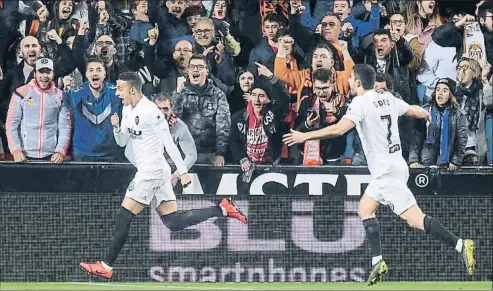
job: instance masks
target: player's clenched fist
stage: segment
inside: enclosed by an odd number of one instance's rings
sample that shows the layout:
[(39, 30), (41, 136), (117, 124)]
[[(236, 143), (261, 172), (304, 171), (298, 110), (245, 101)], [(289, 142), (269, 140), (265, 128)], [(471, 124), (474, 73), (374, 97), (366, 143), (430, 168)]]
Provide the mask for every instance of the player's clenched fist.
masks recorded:
[(183, 187), (184, 188), (188, 187), (191, 183), (191, 179), (188, 173), (186, 173), (181, 176), (181, 183)]
[(111, 117), (111, 123), (114, 128), (119, 128), (120, 124), (119, 123), (119, 118), (117, 114), (115, 112)]

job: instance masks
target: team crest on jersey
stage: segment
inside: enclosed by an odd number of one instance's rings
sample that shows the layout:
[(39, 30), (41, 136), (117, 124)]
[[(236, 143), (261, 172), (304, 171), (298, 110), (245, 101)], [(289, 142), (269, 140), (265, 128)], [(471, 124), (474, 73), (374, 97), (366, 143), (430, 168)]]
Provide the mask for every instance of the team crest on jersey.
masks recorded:
[(29, 97), (27, 101), (27, 104), (30, 105), (34, 105), (34, 99), (31, 97)]
[(208, 103), (207, 105), (207, 109), (209, 110), (213, 110), (213, 104), (212, 103)]
[(135, 124), (138, 125), (139, 123), (139, 118), (137, 115), (135, 118)]

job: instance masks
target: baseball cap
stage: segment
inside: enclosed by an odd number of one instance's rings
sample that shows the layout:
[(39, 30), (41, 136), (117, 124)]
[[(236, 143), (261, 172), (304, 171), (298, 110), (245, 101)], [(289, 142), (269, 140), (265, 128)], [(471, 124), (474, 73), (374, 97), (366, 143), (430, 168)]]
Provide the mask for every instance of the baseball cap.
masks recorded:
[(435, 87), (439, 84), (444, 84), (448, 86), (450, 91), (455, 94), (456, 90), (456, 82), (449, 78), (440, 78)]
[(42, 59), (38, 59), (36, 63), (36, 71), (38, 71), (41, 69), (45, 68), (49, 69), (53, 71), (54, 69), (53, 61), (51, 59), (45, 58), (40, 58)]

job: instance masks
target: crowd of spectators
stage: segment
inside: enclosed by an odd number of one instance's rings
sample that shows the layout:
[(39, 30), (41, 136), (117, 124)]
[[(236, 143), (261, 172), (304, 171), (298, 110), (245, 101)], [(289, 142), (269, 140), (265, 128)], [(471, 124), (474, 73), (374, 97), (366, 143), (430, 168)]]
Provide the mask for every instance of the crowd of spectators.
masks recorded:
[[(165, 114), (169, 121), (175, 142), (179, 145), (189, 167), (196, 162), (220, 166), (239, 163), (244, 171), (261, 164), (315, 165), (364, 165), (366, 160), (355, 130), (338, 139), (307, 142), (303, 145), (289, 148), (282, 144), (282, 136), (290, 130), (309, 131), (337, 123), (345, 113), (351, 100), (348, 80), (355, 64), (370, 64), (377, 72), (376, 89), (389, 91), (410, 104), (418, 104), (429, 110), (433, 120), (428, 124), (404, 118), (399, 121), (403, 154), (411, 168), (436, 165), (454, 170), (463, 165), (493, 165), (492, 117), (493, 113), (492, 81), (493, 47), (493, 1), (480, 1), (474, 14), (446, 9), (447, 2), (431, 1), (373, 0), (106, 0), (0, 0), (0, 158), (20, 162), (32, 160), (48, 160), (58, 164), (66, 160), (90, 162), (126, 162), (112, 135), (111, 116), (121, 115), (122, 105), (116, 93), (115, 83), (120, 72), (136, 71), (144, 82), (143, 91)], [(479, 23), (485, 47), (465, 54), (465, 37), (474, 23)]]

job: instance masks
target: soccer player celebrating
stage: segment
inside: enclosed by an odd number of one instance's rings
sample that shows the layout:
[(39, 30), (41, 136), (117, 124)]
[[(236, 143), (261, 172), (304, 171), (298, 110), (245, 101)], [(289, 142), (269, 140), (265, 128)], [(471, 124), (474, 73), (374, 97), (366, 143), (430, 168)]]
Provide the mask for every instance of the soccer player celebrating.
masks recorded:
[(119, 75), (116, 94), (123, 100), (123, 108), (121, 125), (117, 114), (112, 117), (115, 138), (119, 146), (126, 146), (125, 155), (137, 169), (137, 173), (129, 185), (116, 220), (116, 230), (108, 251), (103, 261), (94, 263), (80, 263), (81, 267), (90, 274), (109, 279), (113, 276), (112, 267), (128, 236), (131, 222), (144, 208), (152, 202), (155, 206), (164, 224), (172, 231), (177, 231), (199, 223), (213, 217), (220, 217), (224, 216), (236, 219), (246, 224), (247, 220), (245, 215), (227, 198), (223, 199), (218, 206), (201, 209), (185, 211), (177, 211), (176, 198), (171, 183), (171, 170), (164, 156), (164, 148), (176, 166), (181, 179), (181, 184), (185, 187), (189, 185), (191, 181), (181, 155), (172, 138), (168, 123), (163, 114), (156, 105), (142, 94), (142, 82), (139, 76), (133, 72), (126, 72)]
[(372, 253), (372, 268), (368, 281), (368, 285), (373, 285), (380, 281), (388, 269), (382, 257), (379, 225), (375, 215), (376, 211), (380, 204), (387, 205), (411, 226), (425, 232), (457, 250), (463, 257), (468, 272), (471, 276), (475, 269), (474, 244), (472, 240), (458, 238), (432, 217), (424, 214), (418, 206), (414, 197), (407, 185), (409, 174), (408, 166), (402, 156), (397, 121), (399, 116), (405, 115), (417, 119), (425, 119), (430, 122), (430, 116), (427, 111), (418, 106), (408, 104), (401, 100), (396, 98), (389, 92), (380, 93), (373, 90), (375, 82), (376, 74), (373, 68), (367, 65), (356, 65), (349, 81), (352, 96), (356, 96), (351, 103), (345, 116), (337, 124), (315, 131), (303, 133), (294, 131), (284, 136), (284, 143), (291, 145), (302, 143), (307, 140), (331, 138), (343, 135), (355, 126), (361, 140), (364, 152), (368, 160), (368, 166), (372, 179), (360, 201), (359, 212), (369, 240)]

